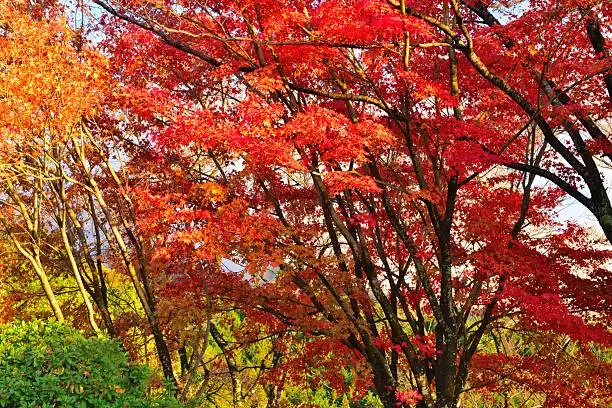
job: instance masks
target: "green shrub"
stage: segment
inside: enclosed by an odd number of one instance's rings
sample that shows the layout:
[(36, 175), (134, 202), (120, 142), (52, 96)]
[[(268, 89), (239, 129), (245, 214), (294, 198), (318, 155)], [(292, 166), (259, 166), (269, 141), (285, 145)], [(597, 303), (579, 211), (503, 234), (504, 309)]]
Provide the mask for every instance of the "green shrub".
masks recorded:
[(67, 326), (54, 322), (31, 321), (0, 325), (0, 407), (127, 407), (132, 408), (160, 406), (170, 406), (162, 401), (153, 401), (146, 396), (150, 377), (146, 368), (130, 362), (127, 355), (116, 341), (95, 337), (87, 338), (79, 331)]

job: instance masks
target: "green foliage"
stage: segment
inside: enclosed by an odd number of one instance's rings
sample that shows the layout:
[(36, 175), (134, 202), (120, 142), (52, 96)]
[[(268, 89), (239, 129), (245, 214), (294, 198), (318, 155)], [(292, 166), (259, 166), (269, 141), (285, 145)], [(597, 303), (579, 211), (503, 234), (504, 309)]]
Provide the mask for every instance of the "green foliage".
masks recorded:
[(370, 391), (362, 398), (358, 401), (353, 401), (348, 394), (344, 394), (338, 395), (329, 388), (325, 386), (321, 386), (315, 389), (302, 388), (291, 386), (286, 386), (281, 399), (281, 406), (302, 406), (305, 404), (319, 408), (382, 408), (383, 406), (380, 400), (375, 394)]
[(368, 392), (363, 399), (359, 402), (358, 407), (361, 408), (383, 408), (383, 405), (379, 398), (374, 393), (370, 392)]
[(98, 337), (85, 338), (81, 332), (56, 322), (31, 321), (0, 325), (0, 407), (127, 407), (134, 408), (164, 407), (179, 406), (166, 396), (159, 398), (151, 398), (147, 396), (150, 375), (146, 368), (130, 362), (127, 355), (116, 341)]

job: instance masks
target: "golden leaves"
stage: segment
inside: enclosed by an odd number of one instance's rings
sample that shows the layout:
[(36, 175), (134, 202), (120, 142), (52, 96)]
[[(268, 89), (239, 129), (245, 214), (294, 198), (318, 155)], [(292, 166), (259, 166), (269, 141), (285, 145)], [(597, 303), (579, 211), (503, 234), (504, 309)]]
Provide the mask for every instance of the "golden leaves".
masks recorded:
[(0, 6), (0, 26), (5, 27), (0, 33), (0, 132), (4, 142), (8, 139), (14, 142), (43, 134), (50, 135), (61, 135), (74, 127), (82, 118), (94, 115), (98, 110), (108, 91), (108, 79), (105, 73), (106, 61), (100, 54), (85, 47), (74, 45), (80, 42), (79, 34), (70, 29), (64, 19), (52, 17), (48, 20), (36, 19), (13, 3), (3, 2)]

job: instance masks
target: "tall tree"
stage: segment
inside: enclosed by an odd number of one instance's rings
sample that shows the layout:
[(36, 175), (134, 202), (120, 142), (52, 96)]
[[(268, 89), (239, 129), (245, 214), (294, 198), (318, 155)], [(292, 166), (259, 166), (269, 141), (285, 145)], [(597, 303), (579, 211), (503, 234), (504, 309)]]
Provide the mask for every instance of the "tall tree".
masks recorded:
[(154, 289), (150, 280), (147, 247), (139, 235), (125, 178), (116, 171), (114, 160), (120, 159), (120, 146), (113, 145), (112, 128), (97, 129), (94, 118), (104, 117), (105, 109), (114, 109), (105, 102), (112, 93), (112, 80), (106, 73), (106, 59), (82, 37), (83, 33), (69, 26), (63, 13), (64, 9), (51, 2), (33, 3), (25, 2), (0, 3), (1, 32), (0, 71), (1, 88), (0, 111), (2, 197), (0, 219), (7, 235), (16, 248), (29, 262), (39, 279), (57, 320), (64, 321), (64, 315), (53, 289), (47, 271), (51, 259), (64, 261), (63, 267), (71, 271), (92, 329), (97, 332), (95, 304), (110, 335), (117, 335), (109, 310), (103, 263), (110, 266), (113, 262), (128, 273), (148, 324), (144, 327), (152, 334), (164, 376), (176, 384), (170, 354), (157, 316)]
[[(609, 221), (612, 214), (603, 172), (611, 151), (608, 130), (610, 100), (603, 85), (611, 67), (601, 27), (610, 17), (609, 6), (593, 1), (538, 1), (514, 7), (513, 2), (407, 1), (264, 1), (160, 2), (94, 0), (118, 21), (105, 25), (105, 45), (115, 73), (124, 86), (121, 98), (132, 145), (145, 151), (172, 181), (137, 186), (138, 214), (148, 220), (143, 232), (162, 237), (155, 246), (159, 269), (187, 287), (232, 300), (253, 317), (269, 323), (272, 333), (289, 328), (348, 348), (346, 364), (366, 361), (374, 388), (385, 406), (455, 407), (470, 381), (470, 366), (487, 334), (511, 321), (514, 330), (551, 331), (579, 342), (609, 344), (607, 304), (609, 250), (592, 249), (596, 240), (584, 226), (560, 222), (554, 212), (568, 194), (595, 216), (609, 243), (612, 239)], [(218, 269), (222, 257), (244, 265), (244, 275)], [(552, 185), (535, 184), (536, 176), (549, 180)]]

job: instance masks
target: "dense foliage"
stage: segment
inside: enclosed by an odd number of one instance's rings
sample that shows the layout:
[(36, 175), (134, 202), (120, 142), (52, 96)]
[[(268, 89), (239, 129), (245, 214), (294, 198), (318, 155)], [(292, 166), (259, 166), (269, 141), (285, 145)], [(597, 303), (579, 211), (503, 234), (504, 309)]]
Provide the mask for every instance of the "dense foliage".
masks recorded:
[(612, 208), (609, 191), (612, 145), (611, 3), (592, 0), (172, 0), (0, 1), (0, 219), (3, 231), (0, 294), (2, 319), (50, 317), (120, 340), (132, 358), (155, 366), (156, 384), (166, 381), (180, 400), (202, 406), (297, 406), (301, 404), (436, 408), (464, 406), (610, 406)]
[(130, 362), (118, 342), (102, 338), (94, 337), (87, 338), (80, 332), (56, 322), (42, 322), (37, 320), (27, 323), (4, 324), (0, 326), (0, 407), (147, 407), (160, 406), (171, 407), (170, 402), (152, 401), (148, 394), (149, 373), (146, 368)]

